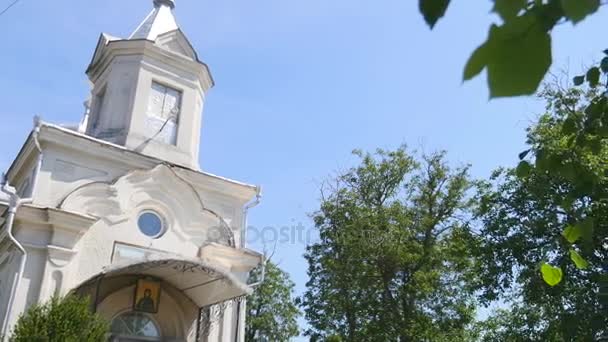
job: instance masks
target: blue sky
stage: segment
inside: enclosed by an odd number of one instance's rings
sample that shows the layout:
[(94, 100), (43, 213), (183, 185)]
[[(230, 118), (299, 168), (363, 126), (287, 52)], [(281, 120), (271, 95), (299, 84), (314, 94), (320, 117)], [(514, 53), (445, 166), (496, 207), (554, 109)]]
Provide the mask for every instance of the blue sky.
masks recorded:
[[(429, 31), (417, 11), (416, 1), (406, 0), (369, 1), (365, 0), (231, 0), (213, 1), (177, 0), (176, 16), (181, 27), (212, 71), (217, 86), (208, 95), (204, 115), (200, 163), (205, 171), (264, 186), (263, 203), (250, 212), (250, 224), (258, 228), (291, 226), (300, 223), (308, 229), (312, 225), (307, 215), (317, 209), (320, 182), (335, 171), (352, 165), (356, 161), (349, 153), (354, 149), (395, 148), (402, 144), (424, 150), (446, 149), (453, 163), (471, 163), (474, 177), (487, 177), (491, 170), (501, 165), (513, 165), (524, 146), (524, 130), (544, 108), (534, 96), (489, 101), (484, 76), (463, 84), (461, 80), (462, 69), (471, 51), (485, 39), (488, 25), (497, 18), (489, 14), (492, 1), (456, 1), (434, 31)], [(101, 31), (126, 38), (151, 9), (152, 0), (56, 1), (22, 0), (0, 18), (0, 30), (4, 32), (0, 60), (1, 125), (0, 168), (6, 170), (31, 128), (33, 115), (40, 114), (45, 121), (60, 123), (79, 121), (88, 90), (85, 71)], [(608, 12), (604, 10), (574, 28), (569, 24), (560, 25), (554, 32), (554, 71), (567, 70), (574, 75), (599, 58), (608, 40), (602, 40), (608, 20)], [(304, 243), (282, 243), (277, 245), (274, 258), (292, 277), (300, 294), (305, 288), (307, 266), (302, 256)], [(12, 1), (0, 0), (0, 9)]]

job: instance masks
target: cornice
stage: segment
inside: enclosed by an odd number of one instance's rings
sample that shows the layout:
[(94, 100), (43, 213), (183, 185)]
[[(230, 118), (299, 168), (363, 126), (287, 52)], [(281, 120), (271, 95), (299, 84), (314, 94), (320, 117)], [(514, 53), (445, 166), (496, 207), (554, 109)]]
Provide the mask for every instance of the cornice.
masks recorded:
[(253, 251), (248, 249), (239, 249), (231, 248), (215, 243), (210, 243), (203, 246), (199, 249), (199, 258), (211, 264), (218, 264), (230, 269), (232, 272), (248, 272), (261, 264), (264, 258), (262, 254)]
[(136, 169), (152, 167), (158, 163), (143, 155), (131, 151), (122, 146), (118, 145), (77, 132), (73, 131), (54, 125), (45, 123), (42, 127), (39, 140), (53, 144), (64, 148), (73, 150), (109, 160), (117, 161), (130, 168)]
[[(168, 164), (181, 176), (198, 189), (217, 193), (234, 198), (244, 203), (253, 198), (257, 192), (257, 186), (230, 179), (199, 170), (194, 170), (188, 167), (174, 164), (127, 149), (123, 146), (115, 144), (55, 125), (47, 123), (42, 123), (39, 139), (45, 149), (44, 143), (53, 145), (93, 156), (120, 163), (130, 169), (149, 169), (159, 164)], [(32, 153), (36, 153), (34, 142), (31, 133), (10, 168), (8, 173), (10, 180)]]
[(191, 169), (185, 166), (177, 165), (127, 149), (123, 146), (118, 145), (83, 134), (50, 124), (44, 123), (40, 135), (41, 140), (50, 142), (63, 147), (76, 150), (80, 152), (86, 151), (92, 155), (101, 156), (110, 160), (115, 160), (125, 164), (134, 169), (149, 169), (159, 164), (167, 164), (196, 187), (202, 189), (221, 193), (238, 199), (242, 201), (247, 201), (254, 197), (258, 188), (257, 186), (233, 180), (206, 172)]
[(146, 56), (160, 61), (187, 72), (194, 72), (198, 77), (202, 91), (205, 92), (214, 85), (209, 68), (205, 63), (197, 61), (186, 56), (161, 48), (151, 41), (142, 39), (136, 40), (113, 40), (108, 42), (102, 49), (100, 58), (95, 62), (89, 66), (86, 72), (92, 82), (96, 80), (110, 64), (115, 57), (120, 56)]
[(22, 169), (23, 166), (30, 157), (34, 154), (38, 154), (34, 141), (33, 134), (31, 131), (21, 148), (13, 162), (7, 171), (7, 175), (9, 182), (12, 182), (17, 172)]
[(32, 205), (23, 205), (17, 212), (16, 219), (22, 222), (51, 225), (64, 228), (74, 232), (84, 232), (99, 219), (88, 215), (87, 215), (50, 207), (43, 207)]
[(243, 183), (207, 173), (200, 173), (192, 172), (186, 169), (176, 167), (175, 170), (181, 176), (198, 189), (207, 192), (213, 192), (220, 195), (229, 196), (237, 199), (243, 204), (249, 201), (256, 195), (258, 187), (256, 186)]
[(52, 232), (50, 240), (46, 242), (45, 249), (48, 245), (53, 247), (56, 255), (64, 255), (66, 250), (72, 250), (76, 244), (84, 234), (98, 219), (91, 216), (55, 208), (43, 207), (32, 205), (23, 205), (17, 212), (16, 218), (19, 223), (28, 223), (32, 226), (39, 227), (44, 227)]

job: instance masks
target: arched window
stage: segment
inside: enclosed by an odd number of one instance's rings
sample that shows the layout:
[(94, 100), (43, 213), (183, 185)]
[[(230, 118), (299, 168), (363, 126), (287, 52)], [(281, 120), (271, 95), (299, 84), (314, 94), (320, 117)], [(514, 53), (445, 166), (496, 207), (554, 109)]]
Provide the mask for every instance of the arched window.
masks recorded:
[(113, 337), (112, 341), (160, 341), (161, 339), (160, 331), (156, 323), (146, 314), (135, 312), (127, 312), (118, 316), (112, 320), (111, 331)]

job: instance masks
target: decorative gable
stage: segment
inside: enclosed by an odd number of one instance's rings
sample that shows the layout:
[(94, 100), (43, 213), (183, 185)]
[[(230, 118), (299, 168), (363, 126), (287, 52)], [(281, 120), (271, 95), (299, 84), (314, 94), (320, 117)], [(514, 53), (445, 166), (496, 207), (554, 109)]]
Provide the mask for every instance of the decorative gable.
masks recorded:
[(160, 47), (166, 50), (185, 56), (194, 60), (199, 60), (196, 52), (182, 31), (178, 29), (158, 36), (155, 44)]
[(110, 42), (120, 40), (120, 38), (115, 37), (105, 33), (102, 33), (99, 38), (95, 50), (93, 57), (89, 65), (88, 69), (89, 69), (98, 62), (101, 58), (105, 49), (105, 48)]

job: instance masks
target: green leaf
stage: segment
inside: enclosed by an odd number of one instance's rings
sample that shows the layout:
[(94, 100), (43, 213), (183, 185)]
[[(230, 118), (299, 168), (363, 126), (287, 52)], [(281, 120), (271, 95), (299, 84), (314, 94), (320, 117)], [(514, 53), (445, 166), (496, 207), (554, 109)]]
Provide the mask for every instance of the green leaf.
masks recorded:
[(599, 68), (595, 67), (594, 67), (590, 69), (589, 69), (586, 75), (586, 78), (589, 83), (590, 87), (596, 87), (599, 83), (600, 72)]
[(576, 196), (572, 195), (573, 194), (568, 194), (563, 200), (561, 203), (562, 208), (563, 208), (568, 211), (572, 210), (574, 204), (577, 199)]
[(594, 222), (593, 218), (589, 217), (586, 217), (580, 224), (581, 235), (586, 241), (590, 241), (592, 239), (594, 230)]
[(564, 162), (566, 163), (560, 165), (555, 171), (556, 175), (560, 175), (559, 176), (564, 178), (569, 181), (575, 180), (577, 179), (579, 175), (577, 174), (575, 166), (570, 162)]
[(485, 43), (477, 48), (471, 55), (468, 60), (464, 70), (463, 80), (469, 80), (478, 75), (486, 66), (488, 62), (488, 50)]
[(529, 162), (525, 161), (521, 161), (518, 165), (516, 169), (516, 173), (517, 177), (522, 178), (523, 178), (527, 177), (532, 169), (532, 167)]
[(600, 65), (600, 69), (601, 67), (602, 72), (607, 73), (608, 73), (608, 57), (604, 57), (601, 62)]
[(602, 96), (599, 100), (595, 99), (586, 107), (584, 112), (589, 116), (589, 119), (594, 120), (599, 119), (603, 116), (606, 109), (607, 100), (606, 97)]
[(563, 156), (553, 153), (548, 156), (547, 161), (547, 170), (551, 171), (552, 172), (556, 172), (563, 167), (564, 163)]
[(570, 248), (570, 252), (569, 250), (571, 260), (573, 261), (578, 269), (586, 269), (589, 265), (587, 261), (575, 250)]
[(524, 9), (527, 3), (527, 0), (494, 0), (494, 6), (493, 11), (498, 14), (505, 21), (512, 19), (517, 16), (518, 13), (523, 9)]
[(582, 231), (580, 225), (568, 225), (564, 231), (562, 232), (562, 236), (570, 243), (572, 244), (576, 242), (582, 235)]
[(598, 128), (598, 135), (603, 138), (607, 138), (608, 136), (608, 125), (607, 125), (603, 123), (602, 122), (602, 126)]
[(535, 166), (541, 170), (547, 170), (548, 166), (548, 154), (544, 149), (540, 149), (536, 151), (535, 156), (536, 154)]
[(542, 27), (535, 15), (524, 15), (516, 18), (499, 27), (495, 25), (491, 27), (487, 42), (488, 56), (487, 66), (489, 87), (491, 97), (503, 97), (534, 94), (552, 63), (551, 46), (551, 37)]
[(573, 82), (575, 86), (579, 86), (583, 84), (585, 79), (585, 78), (584, 74), (583, 76), (577, 76), (573, 78)]
[(570, 116), (565, 120), (564, 121), (562, 127), (562, 132), (567, 135), (572, 134), (577, 132), (577, 123), (575, 118), (571, 116)]
[(561, 5), (565, 15), (571, 21), (576, 24), (582, 20), (587, 16), (597, 11), (600, 5), (600, 0), (561, 0)]
[(440, 18), (443, 17), (449, 5), (450, 0), (419, 0), (419, 9), (423, 16), (426, 22), (430, 27), (432, 29)]
[(553, 286), (554, 286), (560, 283), (562, 279), (563, 275), (561, 268), (552, 266), (550, 264), (544, 263), (541, 266), (541, 272), (543, 279), (548, 285)]

